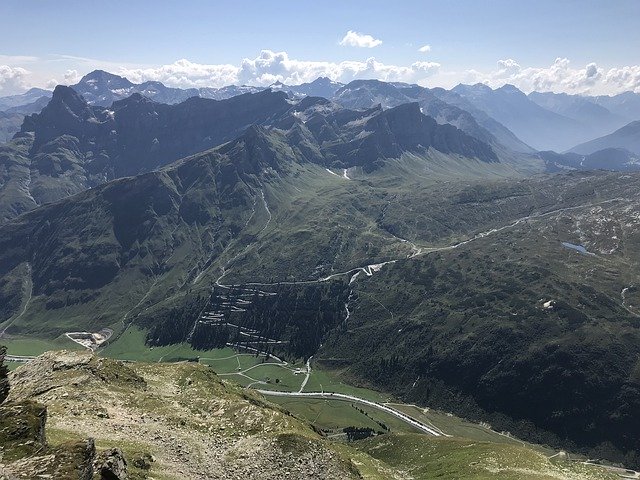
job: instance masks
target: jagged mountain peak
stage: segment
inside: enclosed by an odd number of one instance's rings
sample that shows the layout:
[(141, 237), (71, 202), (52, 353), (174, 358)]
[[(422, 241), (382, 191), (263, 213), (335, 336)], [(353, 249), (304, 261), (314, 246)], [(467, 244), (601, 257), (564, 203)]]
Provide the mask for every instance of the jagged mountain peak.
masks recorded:
[(97, 87), (97, 83), (105, 84), (107, 86), (111, 88), (127, 88), (133, 86), (134, 84), (126, 78), (103, 70), (95, 70), (82, 77), (78, 84), (91, 84)]
[(507, 93), (522, 95), (526, 95), (522, 91), (512, 84), (505, 84), (495, 90), (500, 91)]
[(115, 101), (112, 105), (112, 109), (116, 110), (130, 106), (142, 104), (159, 104), (141, 94), (136, 92), (124, 99)]
[(57, 104), (66, 104), (72, 111), (77, 110), (84, 110), (89, 107), (87, 103), (81, 95), (76, 92), (73, 88), (62, 85), (57, 85), (54, 90), (52, 97), (49, 103), (49, 106)]
[(322, 76), (317, 78), (308, 84), (312, 85), (323, 85), (332, 84), (336, 84), (339, 82), (335, 82), (328, 77), (324, 76)]
[(388, 85), (394, 87), (391, 84), (377, 79), (355, 79), (345, 85), (345, 87), (351, 88), (366, 85), (372, 85), (379, 86)]
[(216, 149), (216, 152), (226, 156), (230, 160), (230, 164), (242, 174), (258, 175), (271, 169), (279, 172), (284, 171), (289, 163), (297, 159), (282, 133), (254, 124), (248, 127), (240, 137)]
[(479, 82), (475, 84), (459, 84), (454, 87), (452, 91), (457, 93), (464, 92), (483, 92), (485, 93), (493, 91), (493, 89), (487, 85)]
[(318, 105), (327, 105), (332, 103), (331, 101), (323, 97), (319, 97), (307, 96), (298, 102), (294, 107), (294, 109), (300, 111)]
[(21, 128), (21, 133), (30, 132), (36, 132), (36, 145), (41, 145), (60, 135), (69, 134), (78, 137), (83, 137), (88, 123), (95, 124), (97, 120), (93, 110), (87, 103), (84, 98), (71, 88), (66, 86), (58, 85), (54, 90), (52, 98), (39, 114), (34, 114), (26, 117)]
[(50, 95), (52, 91), (44, 89), (36, 87), (32, 87), (23, 94), (24, 95)]

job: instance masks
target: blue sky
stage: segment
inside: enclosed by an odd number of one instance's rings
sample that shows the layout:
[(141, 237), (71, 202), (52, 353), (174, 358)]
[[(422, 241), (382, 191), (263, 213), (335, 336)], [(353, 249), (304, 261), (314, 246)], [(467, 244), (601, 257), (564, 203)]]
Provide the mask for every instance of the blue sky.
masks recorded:
[[(99, 2), (95, 1), (3, 0), (0, 4), (0, 67), (0, 76), (0, 96), (30, 86), (69, 82), (97, 67), (129, 75), (138, 80), (156, 79), (179, 86), (198, 86), (236, 80), (262, 84), (274, 79), (304, 82), (317, 72), (341, 81), (368, 76), (389, 80), (404, 80), (432, 86), (477, 81), (495, 85), (509, 81), (526, 90), (546, 88), (559, 91), (604, 93), (639, 88), (640, 0), (595, 1), (579, 0), (508, 1), (504, 0), (416, 1), (226, 1), (184, 0), (180, 2), (141, 0)], [(263, 50), (275, 54), (238, 72), (244, 58), (255, 63)], [(339, 44), (350, 30), (365, 41)], [(429, 45), (429, 52), (418, 52), (418, 47)], [(189, 61), (171, 69), (180, 59)], [(21, 69), (17, 74), (6, 69)], [(595, 63), (596, 70), (586, 68)]]

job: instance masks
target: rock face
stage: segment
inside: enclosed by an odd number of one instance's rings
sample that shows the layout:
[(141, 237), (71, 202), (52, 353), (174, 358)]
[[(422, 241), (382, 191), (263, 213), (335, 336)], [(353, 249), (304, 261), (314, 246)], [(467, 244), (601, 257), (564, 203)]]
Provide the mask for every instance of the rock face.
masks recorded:
[[(263, 124), (269, 117), (284, 112), (290, 108), (284, 93), (263, 92), (238, 96), (227, 100), (218, 101), (194, 97), (177, 105), (157, 103), (137, 93), (113, 103), (110, 108), (90, 106), (83, 97), (70, 87), (57, 86), (51, 100), (41, 113), (26, 118), (21, 130), (21, 136), (33, 131), (35, 137), (30, 153), (32, 157), (39, 152), (51, 155), (56, 139), (63, 136), (73, 137), (78, 150), (78, 160), (86, 169), (89, 176), (101, 175), (107, 179), (149, 171), (188, 155), (211, 148), (236, 137), (250, 124)], [(53, 141), (54, 145), (44, 146)]]
[(47, 417), (47, 411), (46, 407), (35, 402), (29, 401), (23, 402), (7, 403), (0, 407), (0, 444), (6, 449), (11, 450), (12, 448), (23, 449), (27, 452), (32, 452), (46, 445), (45, 429)]
[(73, 453), (74, 449), (78, 459), (78, 463), (72, 471), (69, 471), (69, 476), (73, 475), (74, 471), (77, 471), (78, 480), (92, 480), (94, 472), (93, 464), (96, 456), (96, 451), (95, 442), (91, 437), (85, 441), (77, 443), (71, 450)]
[(4, 365), (4, 361), (6, 352), (6, 347), (0, 345), (0, 405), (4, 402), (8, 395), (9, 391), (8, 374), (8, 370), (6, 365)]
[[(8, 402), (0, 408), (0, 478), (21, 479), (44, 478), (56, 478), (74, 480), (92, 480), (94, 472), (93, 464), (96, 456), (95, 442), (91, 439), (65, 442), (53, 447), (47, 444), (45, 431), (47, 418), (47, 407), (31, 400), (23, 400), (16, 402)], [(112, 479), (127, 479), (123, 477), (105, 477)], [(113, 464), (118, 466), (119, 462)]]
[(155, 170), (184, 157), (207, 150), (237, 137), (251, 124), (260, 125), (290, 109), (285, 93), (260, 92), (219, 101), (200, 98), (193, 98), (177, 105), (158, 104), (137, 93), (115, 103), (109, 108), (91, 106), (73, 88), (58, 86), (50, 102), (41, 112), (26, 117), (19, 132), (11, 142), (0, 146), (0, 223), (43, 204), (53, 202), (120, 177), (134, 175)]
[(127, 474), (127, 463), (122, 452), (119, 448), (112, 448), (100, 454), (96, 459), (96, 470), (99, 474), (101, 480), (126, 480), (129, 478)]

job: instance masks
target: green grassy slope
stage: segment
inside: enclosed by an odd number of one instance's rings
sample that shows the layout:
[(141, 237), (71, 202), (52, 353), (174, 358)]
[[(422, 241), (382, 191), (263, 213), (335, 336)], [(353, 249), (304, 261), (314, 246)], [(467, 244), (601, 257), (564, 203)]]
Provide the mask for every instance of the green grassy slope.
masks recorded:
[[(453, 249), (426, 254), (388, 266), (375, 276), (359, 280), (353, 286), (352, 314), (344, 332), (336, 332), (320, 352), (326, 364), (349, 365), (348, 373), (395, 392), (404, 398), (478, 418), (487, 418), (499, 428), (517, 431), (542, 441), (555, 441), (534, 429), (531, 422), (583, 447), (596, 448), (593, 455), (602, 455), (611, 445), (600, 445), (605, 439), (618, 446), (618, 459), (636, 463), (637, 419), (640, 395), (639, 360), (640, 318), (636, 309), (638, 274), (637, 194), (627, 194), (624, 179), (605, 192), (614, 202), (590, 201), (589, 205), (533, 219)], [(583, 245), (591, 253), (583, 254), (563, 245), (562, 241)], [(522, 422), (509, 420), (499, 414), (505, 413)], [(565, 199), (571, 198), (571, 189), (565, 190)]]

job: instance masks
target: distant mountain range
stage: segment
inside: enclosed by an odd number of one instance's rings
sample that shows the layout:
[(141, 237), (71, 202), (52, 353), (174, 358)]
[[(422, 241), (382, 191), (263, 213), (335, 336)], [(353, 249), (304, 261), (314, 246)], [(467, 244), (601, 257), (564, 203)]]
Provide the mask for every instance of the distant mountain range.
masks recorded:
[[(614, 125), (635, 110), (634, 95), (592, 98), (553, 94), (532, 94), (527, 96), (510, 85), (494, 90), (483, 85), (459, 86), (451, 91), (375, 80), (357, 80), (345, 85), (323, 78), (293, 87), (277, 83), (268, 88), (230, 86), (219, 89), (186, 90), (166, 87), (158, 82), (133, 83), (125, 78), (102, 71), (94, 71), (72, 87), (57, 87), (54, 93), (37, 89), (0, 100), (8, 108), (0, 114), (0, 134), (17, 138), (0, 149), (4, 172), (0, 186), (0, 216), (4, 221), (37, 206), (121, 177), (152, 171), (184, 157), (201, 152), (238, 137), (252, 124), (289, 130), (315, 163), (342, 168), (360, 166), (371, 172), (387, 158), (396, 158), (404, 152), (435, 150), (490, 162), (506, 161), (532, 170), (534, 150), (516, 136), (512, 130), (531, 140), (543, 134), (553, 138), (566, 137), (567, 129), (575, 133), (588, 121), (593, 129)], [(531, 171), (600, 168), (625, 171), (639, 169), (637, 121), (611, 135), (571, 149), (582, 156), (544, 151), (538, 155), (540, 165)]]
[(5, 97), (0, 97), (0, 144), (5, 142), (11, 139), (15, 133), (19, 131), (25, 115), (41, 111), (48, 102), (52, 94), (51, 92), (43, 89), (33, 88), (23, 94)]
[[(536, 150), (563, 152), (577, 145), (608, 134), (630, 122), (640, 119), (640, 95), (628, 92), (614, 96), (587, 96), (533, 92), (528, 96), (510, 84), (493, 90), (483, 84), (459, 85), (453, 89), (429, 88), (398, 82), (383, 82), (375, 80), (355, 80), (347, 85), (322, 77), (308, 83), (292, 86), (277, 82), (267, 87), (243, 86), (227, 86), (220, 88), (197, 88), (184, 89), (168, 87), (159, 82), (151, 81), (136, 84), (123, 77), (99, 70), (86, 75), (72, 88), (83, 96), (90, 105), (107, 107), (136, 93), (159, 103), (176, 104), (195, 96), (209, 99), (222, 100), (246, 93), (255, 93), (267, 89), (284, 92), (292, 98), (298, 99), (307, 96), (317, 96), (329, 99), (347, 108), (371, 108), (378, 104), (385, 108), (411, 102), (418, 102), (424, 113), (433, 117), (440, 123), (450, 123), (495, 148), (506, 148), (512, 151), (530, 153)], [(16, 131), (22, 115), (41, 110), (52, 92), (40, 89), (32, 89), (24, 94), (0, 98), (0, 142), (9, 140)]]
[(519, 152), (529, 152), (534, 151), (521, 141), (505, 127), (485, 114), (473, 114), (449, 101), (448, 96), (443, 94), (441, 90), (432, 90), (416, 85), (397, 83), (393, 84), (376, 80), (356, 80), (336, 90), (333, 97), (334, 101), (348, 108), (369, 108), (378, 104), (386, 108), (410, 102), (418, 102), (423, 112), (443, 124), (448, 123), (456, 126), (470, 135), (495, 147), (503, 146)]
[(285, 93), (267, 90), (239, 95), (220, 101), (196, 97), (171, 105), (155, 102), (137, 93), (113, 103), (110, 107), (92, 106), (72, 87), (57, 86), (51, 100), (42, 112), (26, 117), (15, 139), (0, 148), (0, 160), (4, 173), (0, 189), (0, 219), (6, 220), (42, 204), (54, 201), (114, 179), (156, 170), (170, 163), (237, 138), (251, 126), (265, 125), (286, 132), (289, 148), (299, 149), (301, 158), (327, 167), (348, 168), (356, 166), (372, 172), (387, 158), (397, 158), (407, 151), (425, 155), (429, 149), (488, 162), (498, 162), (498, 157), (491, 147), (451, 125), (441, 125), (431, 118), (422, 114), (416, 102), (385, 110), (378, 107), (361, 111), (349, 110), (320, 97), (305, 97), (299, 101), (291, 101)]
[(0, 110), (5, 111), (12, 108), (24, 106), (30, 104), (39, 100), (43, 97), (49, 98), (53, 95), (51, 91), (38, 88), (33, 88), (22, 94), (2, 97), (0, 97)]
[(592, 140), (576, 146), (571, 149), (572, 152), (583, 154), (591, 154), (604, 149), (617, 148), (625, 149), (640, 156), (640, 120), (630, 123), (608, 135)]
[(312, 82), (294, 86), (288, 86), (280, 82), (276, 82), (269, 87), (241, 86), (232, 85), (219, 88), (213, 88), (209, 87), (184, 89), (168, 87), (158, 81), (148, 81), (137, 85), (123, 77), (100, 70), (96, 70), (86, 75), (76, 84), (70, 87), (83, 96), (90, 105), (108, 106), (115, 101), (124, 99), (135, 93), (142, 95), (158, 103), (174, 104), (182, 102), (191, 97), (199, 97), (218, 100), (222, 100), (246, 93), (256, 93), (269, 88), (273, 91), (283, 91), (295, 97), (310, 96), (319, 96), (329, 98), (342, 84), (332, 81), (327, 78), (319, 78)]
[(552, 151), (540, 152), (538, 154), (545, 162), (546, 167), (549, 172), (557, 172), (567, 170), (599, 170), (622, 171), (635, 171), (640, 170), (640, 154), (634, 153), (622, 148), (605, 148), (589, 154), (580, 154), (571, 152), (560, 154)]

